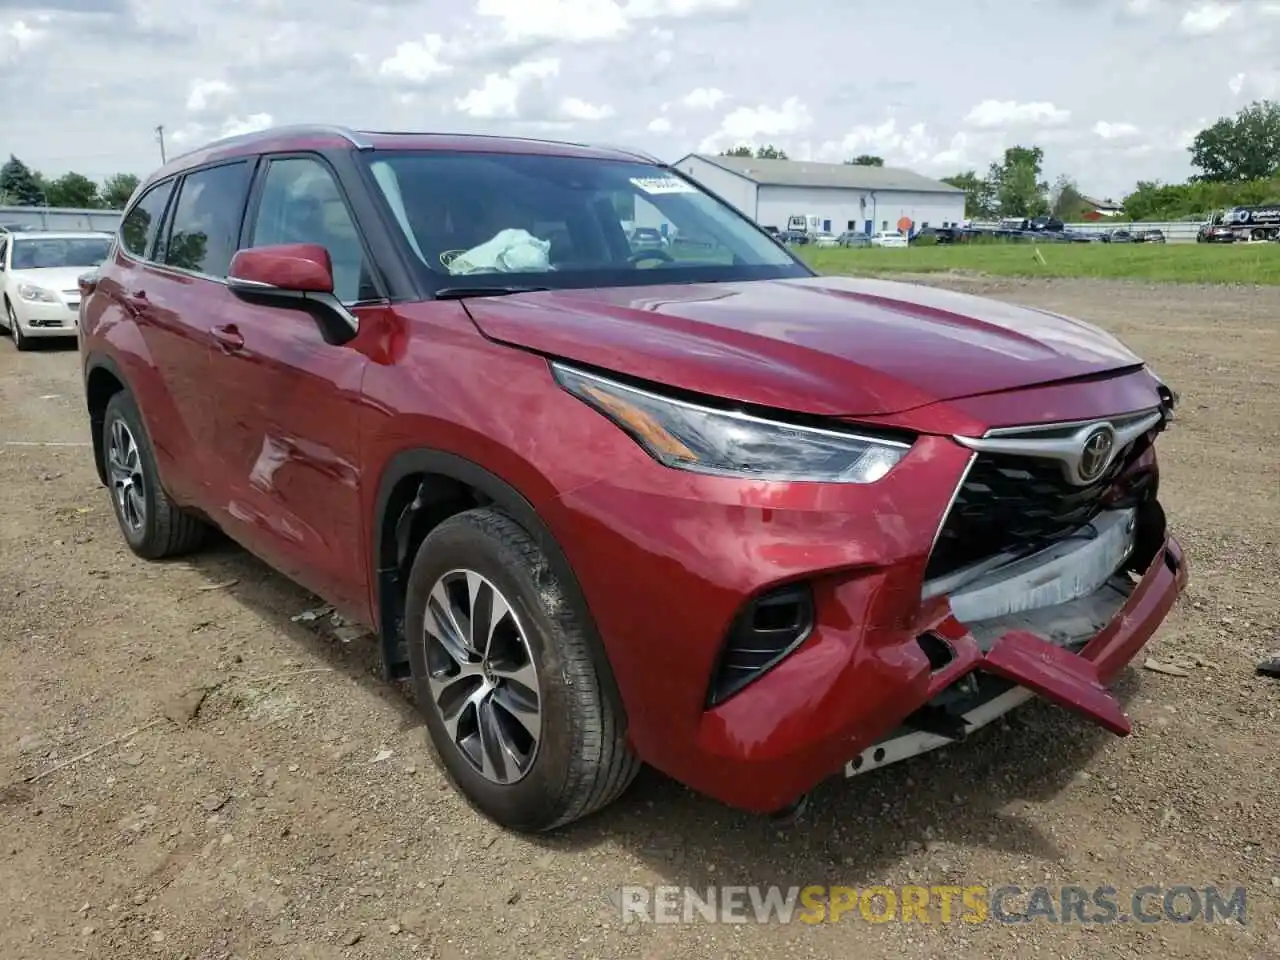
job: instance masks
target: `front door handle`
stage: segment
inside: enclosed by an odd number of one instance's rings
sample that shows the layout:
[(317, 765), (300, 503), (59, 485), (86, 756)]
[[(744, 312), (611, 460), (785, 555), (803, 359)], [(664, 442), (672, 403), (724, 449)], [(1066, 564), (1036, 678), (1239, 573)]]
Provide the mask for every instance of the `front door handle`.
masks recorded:
[(224, 352), (230, 353), (242, 349), (244, 345), (244, 339), (235, 324), (214, 326), (211, 332), (213, 337)]

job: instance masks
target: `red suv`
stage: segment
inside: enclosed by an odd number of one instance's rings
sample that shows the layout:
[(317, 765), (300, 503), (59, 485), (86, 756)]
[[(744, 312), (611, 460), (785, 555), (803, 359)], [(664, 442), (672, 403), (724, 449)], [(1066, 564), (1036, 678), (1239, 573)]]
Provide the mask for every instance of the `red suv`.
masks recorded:
[[(1165, 618), (1188, 575), (1158, 502), (1154, 440), (1170, 419), (1175, 395), (1121, 343), (1091, 326), (1044, 312), (899, 282), (819, 276), (730, 205), (657, 160), (619, 150), (519, 139), (307, 128), (276, 129), (216, 143), (168, 164), (136, 191), (107, 262), (84, 281), (79, 341), (96, 463), (131, 550), (149, 559), (194, 549), (212, 526), (377, 632), (389, 677), (408, 677), (444, 766), (471, 803), (501, 823), (530, 831), (564, 825), (616, 799), (644, 761), (720, 801), (763, 813), (790, 813), (824, 777), (862, 773), (961, 737), (1035, 693), (1124, 735), (1129, 722), (1105, 687)], [(636, 228), (658, 228), (667, 242), (631, 247)]]

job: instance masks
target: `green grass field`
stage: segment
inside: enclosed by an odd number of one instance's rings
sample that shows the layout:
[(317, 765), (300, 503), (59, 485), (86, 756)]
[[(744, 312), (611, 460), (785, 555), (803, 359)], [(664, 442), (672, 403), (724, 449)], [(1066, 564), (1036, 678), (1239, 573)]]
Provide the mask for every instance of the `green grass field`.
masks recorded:
[[(796, 251), (818, 271), (828, 274), (928, 273), (953, 271), (1004, 276), (1106, 278), (1169, 282), (1267, 284), (1280, 285), (1280, 243), (1226, 245), (1184, 244), (1148, 245), (1070, 244), (1003, 244), (922, 246), (903, 249), (864, 248), (856, 249), (799, 247)], [(1044, 260), (1043, 264), (1034, 256), (1037, 248)]]

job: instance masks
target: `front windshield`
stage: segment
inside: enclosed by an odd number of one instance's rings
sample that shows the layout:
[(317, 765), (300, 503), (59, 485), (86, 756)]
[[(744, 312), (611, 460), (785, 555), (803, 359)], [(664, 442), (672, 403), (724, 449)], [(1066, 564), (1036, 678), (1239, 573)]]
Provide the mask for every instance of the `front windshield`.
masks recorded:
[(413, 252), (439, 285), (452, 285), (448, 278), (467, 277), (466, 286), (534, 285), (557, 288), (766, 279), (812, 275), (810, 271), (753, 224), (688, 181), (661, 168), (636, 162), (530, 154), (419, 151), (372, 155), (369, 166)]
[(93, 237), (73, 238), (60, 237), (56, 238), (21, 239), (13, 241), (12, 268), (16, 270), (28, 270), (52, 268), (84, 268), (97, 266), (105, 260), (112, 242), (110, 237)]

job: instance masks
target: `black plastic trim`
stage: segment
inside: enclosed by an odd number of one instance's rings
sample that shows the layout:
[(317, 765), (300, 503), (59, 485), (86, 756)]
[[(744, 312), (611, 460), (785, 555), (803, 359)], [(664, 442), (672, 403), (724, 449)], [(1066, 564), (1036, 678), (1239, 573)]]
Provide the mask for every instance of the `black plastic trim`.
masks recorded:
[[(816, 625), (816, 604), (811, 585), (806, 582), (792, 582), (774, 585), (756, 594), (742, 606), (729, 627), (710, 675), (705, 708), (710, 709), (721, 705), (747, 688), (791, 655), (811, 636)], [(752, 673), (728, 683), (722, 682), (728, 659), (740, 631), (754, 614), (761, 603), (790, 593), (795, 594), (802, 606), (800, 623), (795, 634), (777, 654), (766, 661)]]

